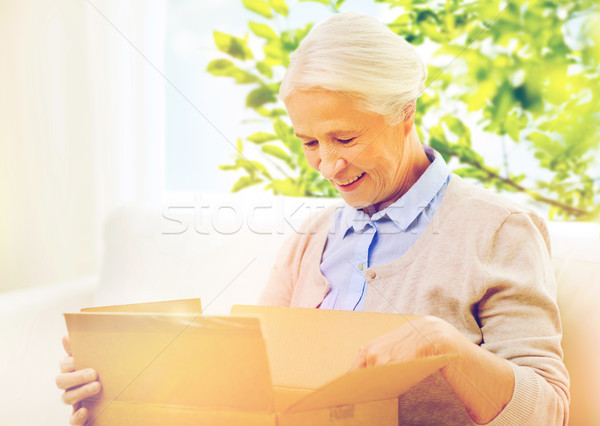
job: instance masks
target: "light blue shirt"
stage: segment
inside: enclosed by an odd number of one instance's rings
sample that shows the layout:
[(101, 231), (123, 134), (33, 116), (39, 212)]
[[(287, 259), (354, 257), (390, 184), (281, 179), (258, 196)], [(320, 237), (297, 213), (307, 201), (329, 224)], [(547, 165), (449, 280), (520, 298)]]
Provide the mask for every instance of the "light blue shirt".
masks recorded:
[(353, 310), (360, 311), (364, 310), (366, 288), (365, 270), (370, 267), (388, 263), (403, 255), (416, 241), (426, 228), (440, 205), (450, 177), (448, 168), (441, 155), (428, 147), (423, 147), (431, 164), (412, 187), (394, 203), (370, 217), (365, 213), (347, 205), (337, 210), (334, 215), (320, 267), (322, 273), (331, 285), (331, 289), (319, 307), (326, 309)]

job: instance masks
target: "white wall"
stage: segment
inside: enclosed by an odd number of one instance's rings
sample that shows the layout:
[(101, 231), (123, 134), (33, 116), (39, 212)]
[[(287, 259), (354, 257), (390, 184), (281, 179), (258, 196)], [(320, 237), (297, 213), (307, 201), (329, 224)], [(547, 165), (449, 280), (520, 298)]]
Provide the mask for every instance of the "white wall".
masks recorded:
[[(0, 291), (71, 279), (96, 272), (99, 264), (101, 226), (107, 214), (119, 205), (128, 202), (150, 204), (160, 197), (163, 179), (161, 150), (163, 139), (162, 113), (164, 84), (162, 79), (124, 39), (130, 40), (156, 64), (162, 65), (162, 41), (164, 37), (164, 2), (97, 0), (93, 2), (101, 13), (85, 1), (63, 0), (20, 0), (0, 3)], [(110, 25), (109, 21), (117, 24), (123, 36)]]
[(91, 145), (85, 142), (89, 140), (91, 123), (89, 90), (85, 90), (89, 76), (85, 60), (85, 34), (82, 22), (84, 2), (63, 9), (58, 2), (23, 0), (0, 3), (0, 94), (0, 236), (0, 290), (22, 287), (43, 281), (56, 281), (90, 273), (97, 267), (93, 241), (93, 186)]

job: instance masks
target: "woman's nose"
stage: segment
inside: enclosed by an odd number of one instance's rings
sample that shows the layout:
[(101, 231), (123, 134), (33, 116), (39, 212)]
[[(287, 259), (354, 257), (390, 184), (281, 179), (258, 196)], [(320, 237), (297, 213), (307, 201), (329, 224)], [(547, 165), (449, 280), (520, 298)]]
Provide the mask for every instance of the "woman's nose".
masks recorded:
[(323, 157), (319, 165), (319, 170), (323, 177), (327, 179), (333, 179), (337, 174), (339, 172), (346, 167), (347, 164), (345, 160), (340, 158), (332, 158), (328, 159)]

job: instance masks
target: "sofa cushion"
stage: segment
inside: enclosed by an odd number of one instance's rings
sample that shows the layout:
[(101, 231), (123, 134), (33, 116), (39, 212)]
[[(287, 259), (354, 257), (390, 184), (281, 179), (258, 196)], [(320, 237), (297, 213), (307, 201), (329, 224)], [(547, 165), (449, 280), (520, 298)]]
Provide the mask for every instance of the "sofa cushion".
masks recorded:
[(268, 197), (254, 203), (240, 204), (233, 197), (230, 202), (216, 203), (216, 207), (210, 209), (174, 208), (162, 211), (141, 209), (129, 206), (119, 209), (107, 220), (104, 231), (105, 247), (99, 287), (94, 300), (96, 305), (127, 303), (196, 297), (201, 297), (205, 311), (210, 314), (228, 314), (232, 304), (256, 304), (276, 255), (286, 236), (300, 229), (300, 224), (328, 206), (340, 202), (334, 199), (327, 200), (279, 197)]
[(598, 328), (600, 321), (600, 239), (597, 225), (588, 225), (586, 235), (577, 235), (578, 224), (573, 224), (571, 232), (554, 232), (552, 236), (553, 260), (558, 289), (558, 299), (563, 329), (563, 341), (564, 361), (570, 376), (571, 384), (570, 424), (577, 425), (600, 424), (600, 411), (597, 406), (598, 395), (600, 395), (600, 364), (597, 357), (600, 352), (600, 332)]

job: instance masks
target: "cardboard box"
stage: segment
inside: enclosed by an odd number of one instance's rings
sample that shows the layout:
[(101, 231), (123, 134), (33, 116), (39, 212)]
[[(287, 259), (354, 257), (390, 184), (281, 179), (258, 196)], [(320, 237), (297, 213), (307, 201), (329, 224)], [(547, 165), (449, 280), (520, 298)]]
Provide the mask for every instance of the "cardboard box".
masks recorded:
[(401, 315), (280, 307), (234, 306), (231, 316), (202, 316), (200, 300), (191, 300), (86, 309), (82, 313), (65, 314), (76, 369), (91, 367), (97, 369), (103, 388), (99, 394), (83, 402), (90, 412), (90, 425), (238, 425), (397, 425), (397, 396), (446, 364), (449, 356), (441, 356), (347, 372), (361, 345), (396, 328), (415, 317)]

